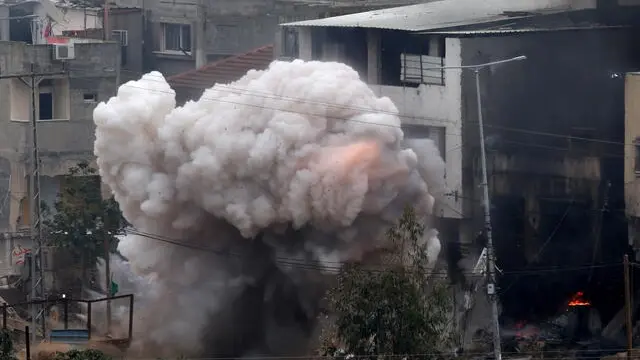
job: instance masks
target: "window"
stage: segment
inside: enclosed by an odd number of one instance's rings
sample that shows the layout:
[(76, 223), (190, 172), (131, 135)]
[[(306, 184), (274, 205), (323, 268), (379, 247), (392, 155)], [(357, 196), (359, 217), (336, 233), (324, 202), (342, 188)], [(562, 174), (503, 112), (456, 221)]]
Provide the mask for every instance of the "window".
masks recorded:
[(400, 54), (401, 70), (401, 82), (409, 84), (420, 84), (445, 85), (445, 71), (443, 68), (445, 65), (445, 38), (434, 36), (429, 38), (428, 43), (428, 54), (416, 54), (404, 53)]
[(97, 102), (97, 94), (93, 93), (85, 93), (83, 96), (83, 101), (86, 103), (93, 103)]
[(284, 27), (283, 30), (283, 57), (290, 58), (299, 58), (298, 39), (298, 32), (296, 28), (290, 27)]
[(170, 52), (190, 53), (192, 45), (191, 42), (191, 25), (179, 24), (163, 23), (163, 38), (161, 51)]
[(411, 140), (428, 139), (432, 140), (440, 153), (440, 155), (444, 160), (446, 155), (445, 146), (445, 137), (446, 131), (445, 127), (432, 126), (426, 125), (419, 125), (405, 124), (401, 126), (404, 133), (404, 138), (407, 140)]
[[(70, 108), (69, 85), (68, 79), (62, 78), (56, 79), (45, 79), (40, 81), (36, 95), (36, 115), (40, 121), (61, 120), (68, 120), (70, 117)], [(12, 79), (10, 87), (11, 95), (11, 107), (10, 112), (12, 121), (29, 121), (31, 117), (31, 91), (30, 86), (18, 79)]]
[(69, 120), (69, 92), (68, 81), (65, 79), (46, 79), (41, 81), (38, 87), (39, 94), (38, 101), (38, 116), (40, 121), (55, 120)]
[(128, 30), (112, 30), (111, 39), (119, 43), (120, 44), (121, 60), (121, 66), (127, 65), (128, 34)]

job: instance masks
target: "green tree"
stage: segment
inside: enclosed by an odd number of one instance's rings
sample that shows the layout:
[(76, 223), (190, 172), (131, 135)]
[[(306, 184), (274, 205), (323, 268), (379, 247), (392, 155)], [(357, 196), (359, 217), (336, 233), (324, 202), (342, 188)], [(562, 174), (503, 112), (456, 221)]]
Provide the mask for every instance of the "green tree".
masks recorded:
[(98, 350), (93, 349), (89, 349), (81, 350), (74, 349), (66, 352), (57, 352), (53, 358), (53, 360), (111, 360), (111, 357)]
[(431, 354), (412, 357), (425, 359), (437, 357), (449, 343), (448, 332), (451, 319), (452, 303), (446, 284), (428, 280), (428, 267), (426, 249), (420, 241), (424, 233), (424, 227), (417, 222), (415, 212), (408, 207), (395, 226), (387, 232), (388, 239), (396, 246), (384, 258), (390, 261), (382, 268), (373, 269), (362, 264), (352, 264), (345, 267), (338, 275), (336, 286), (328, 292), (328, 311), (331, 318), (331, 327), (322, 335), (320, 355), (334, 358), (354, 355), (371, 359), (380, 359), (379, 355)]
[(116, 250), (118, 242), (116, 235), (120, 234), (126, 224), (117, 203), (113, 198), (103, 199), (101, 191), (101, 181), (95, 169), (85, 162), (81, 162), (70, 169), (67, 175), (63, 177), (61, 188), (54, 205), (55, 212), (51, 213), (45, 209), (45, 221), (43, 222), (47, 237), (51, 244), (62, 250), (66, 253), (70, 266), (80, 266), (82, 276), (81, 280), (85, 279), (86, 271), (94, 268), (98, 258), (104, 256), (104, 240), (108, 240), (112, 253)]
[(2, 329), (0, 332), (0, 360), (17, 360), (17, 357), (15, 355), (15, 351), (12, 338), (11, 339), (11, 334), (9, 331)]

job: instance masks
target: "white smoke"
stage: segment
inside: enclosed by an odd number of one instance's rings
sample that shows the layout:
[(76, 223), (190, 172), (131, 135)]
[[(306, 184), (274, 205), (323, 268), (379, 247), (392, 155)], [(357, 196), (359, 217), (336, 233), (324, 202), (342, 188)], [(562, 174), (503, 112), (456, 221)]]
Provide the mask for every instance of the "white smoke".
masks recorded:
[[(125, 289), (136, 293), (134, 339), (139, 349), (195, 355), (242, 356), (248, 354), (300, 354), (313, 330), (318, 302), (325, 288), (321, 270), (331, 274), (345, 261), (357, 260), (388, 245), (382, 233), (396, 220), (406, 205), (412, 205), (426, 222), (436, 197), (443, 193), (444, 164), (433, 142), (404, 143), (397, 107), (387, 98), (378, 98), (350, 67), (339, 63), (295, 62), (274, 62), (266, 71), (252, 71), (233, 84), (213, 86), (200, 99), (176, 108), (175, 94), (160, 73), (154, 72), (121, 86), (116, 96), (95, 108), (96, 137), (95, 150), (101, 177), (111, 188), (125, 216), (137, 231), (122, 240), (118, 249), (129, 261), (112, 265)], [(424, 234), (431, 261), (435, 261), (441, 248), (435, 229)]]

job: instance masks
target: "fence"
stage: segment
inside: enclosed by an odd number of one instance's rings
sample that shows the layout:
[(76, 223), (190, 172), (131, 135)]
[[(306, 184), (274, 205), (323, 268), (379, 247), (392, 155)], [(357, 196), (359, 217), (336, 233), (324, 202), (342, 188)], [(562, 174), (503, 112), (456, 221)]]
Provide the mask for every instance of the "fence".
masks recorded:
[[(76, 300), (64, 298), (49, 300), (43, 300), (12, 304), (2, 304), (2, 325), (5, 330), (9, 328), (20, 331), (25, 328), (26, 324), (23, 320), (18, 320), (13, 317), (8, 315), (10, 311), (15, 312), (12, 308), (25, 306), (38, 305), (50, 306), (59, 304), (63, 304), (63, 321), (65, 330), (69, 330), (69, 305), (73, 303), (82, 303), (87, 305), (87, 313), (86, 326), (83, 330), (87, 331), (88, 339), (91, 339), (93, 330), (92, 315), (92, 310), (93, 304), (122, 299), (128, 299), (129, 305), (128, 320), (128, 332), (126, 338), (118, 339), (110, 339), (109, 342), (122, 343), (128, 343), (131, 341), (133, 328), (133, 315), (134, 295), (130, 294), (91, 300)], [(43, 337), (45, 334), (41, 334)]]

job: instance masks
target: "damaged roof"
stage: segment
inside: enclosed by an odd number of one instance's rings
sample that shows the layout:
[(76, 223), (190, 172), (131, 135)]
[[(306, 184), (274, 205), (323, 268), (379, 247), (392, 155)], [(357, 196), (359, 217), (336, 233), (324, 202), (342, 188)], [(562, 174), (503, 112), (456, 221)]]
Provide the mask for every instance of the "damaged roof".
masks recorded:
[(283, 26), (338, 27), (354, 27), (409, 31), (413, 32), (452, 28), (530, 17), (545, 14), (559, 13), (566, 11), (591, 8), (587, 1), (581, 6), (579, 1), (574, 3), (564, 0), (513, 0), (509, 1), (499, 0), (434, 0), (421, 4), (398, 7), (314, 20), (301, 21), (282, 24)]
[(197, 89), (205, 89), (211, 87), (217, 83), (227, 83), (235, 81), (242, 77), (251, 69), (262, 70), (267, 68), (274, 58), (273, 45), (261, 47), (244, 54), (229, 57), (206, 65), (198, 69), (192, 70), (171, 76), (167, 80), (172, 87), (177, 87)]

